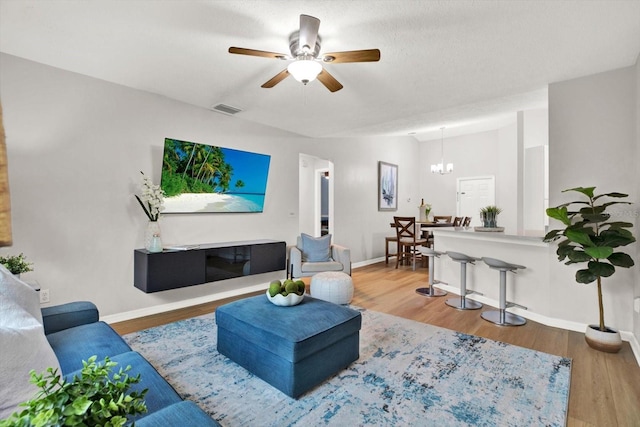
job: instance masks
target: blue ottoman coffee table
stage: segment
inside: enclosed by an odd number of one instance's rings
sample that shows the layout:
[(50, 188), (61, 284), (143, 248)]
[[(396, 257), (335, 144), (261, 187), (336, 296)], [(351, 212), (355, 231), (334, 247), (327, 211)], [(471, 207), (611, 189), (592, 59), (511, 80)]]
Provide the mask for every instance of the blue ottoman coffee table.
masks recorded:
[(277, 306), (268, 301), (266, 294), (243, 299), (218, 307), (215, 312), (218, 331), (217, 348), (219, 352), (287, 395), (296, 398), (331, 376), (337, 373), (359, 358), (359, 333), (361, 326), (361, 313), (355, 310), (307, 296), (299, 305), (287, 307)]

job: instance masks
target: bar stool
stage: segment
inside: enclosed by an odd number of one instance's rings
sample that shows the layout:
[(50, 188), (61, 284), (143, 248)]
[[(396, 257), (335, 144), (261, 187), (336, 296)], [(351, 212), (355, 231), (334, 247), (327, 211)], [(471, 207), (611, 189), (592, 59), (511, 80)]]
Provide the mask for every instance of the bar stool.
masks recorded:
[(429, 280), (429, 288), (420, 288), (416, 289), (416, 293), (428, 297), (438, 297), (447, 295), (447, 292), (443, 290), (435, 288), (433, 285), (436, 283), (442, 283), (434, 278), (434, 258), (439, 257), (445, 253), (439, 252), (427, 247), (422, 246), (418, 248), (422, 255), (428, 257), (429, 261)]
[(474, 293), (482, 295), (482, 294), (476, 291), (469, 291), (466, 287), (466, 267), (468, 263), (474, 265), (474, 262), (482, 259), (469, 256), (468, 255), (456, 252), (447, 252), (447, 254), (454, 262), (459, 262), (461, 266), (460, 281), (460, 298), (451, 298), (444, 302), (449, 306), (461, 310), (473, 310), (481, 308), (482, 304), (476, 301), (466, 299), (466, 295)]
[(481, 313), (481, 317), (485, 320), (503, 326), (518, 326), (526, 324), (526, 320), (522, 317), (506, 311), (506, 308), (516, 306), (523, 309), (528, 308), (518, 304), (506, 301), (506, 273), (511, 272), (515, 274), (517, 269), (525, 269), (525, 266), (518, 265), (492, 258), (483, 257), (482, 259), (490, 268), (499, 270), (500, 274), (500, 289), (499, 310), (488, 310)]

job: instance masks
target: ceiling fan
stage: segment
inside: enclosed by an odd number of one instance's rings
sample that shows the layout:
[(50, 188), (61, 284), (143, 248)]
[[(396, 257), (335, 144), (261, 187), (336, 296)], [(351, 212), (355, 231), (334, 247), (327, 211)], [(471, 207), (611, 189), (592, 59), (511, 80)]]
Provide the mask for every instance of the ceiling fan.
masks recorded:
[(320, 55), (321, 39), (318, 33), (320, 22), (318, 18), (302, 14), (300, 18), (300, 29), (290, 36), (290, 55), (286, 54), (235, 47), (229, 47), (229, 53), (285, 60), (293, 60), (288, 67), (263, 84), (262, 88), (271, 88), (290, 75), (305, 85), (317, 78), (324, 86), (332, 92), (336, 92), (344, 87), (324, 68), (321, 63), (342, 63), (365, 62), (375, 62), (380, 60), (380, 53), (379, 49), (358, 50), (328, 53)]

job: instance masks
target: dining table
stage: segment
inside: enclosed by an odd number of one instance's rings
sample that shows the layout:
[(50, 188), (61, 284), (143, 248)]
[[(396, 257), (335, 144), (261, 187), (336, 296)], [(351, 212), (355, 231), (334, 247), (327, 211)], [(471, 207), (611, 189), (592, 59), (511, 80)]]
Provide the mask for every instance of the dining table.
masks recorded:
[[(436, 222), (425, 220), (416, 220), (416, 228), (415, 233), (417, 234), (418, 228), (419, 226), (422, 233), (421, 234), (424, 238), (428, 238), (429, 232), (428, 228), (445, 227), (454, 227), (453, 222), (444, 222), (440, 221)], [(395, 222), (390, 223), (391, 228), (395, 228)]]

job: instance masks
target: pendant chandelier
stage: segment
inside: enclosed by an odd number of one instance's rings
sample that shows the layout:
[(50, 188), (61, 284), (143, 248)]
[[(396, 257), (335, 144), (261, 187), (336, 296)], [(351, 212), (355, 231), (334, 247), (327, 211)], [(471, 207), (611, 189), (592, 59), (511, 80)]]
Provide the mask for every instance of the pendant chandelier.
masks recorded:
[(438, 173), (442, 175), (450, 173), (453, 171), (453, 163), (447, 163), (445, 170), (444, 155), (444, 146), (443, 142), (444, 128), (443, 126), (441, 129), (441, 158), (440, 163), (431, 165), (431, 173)]

